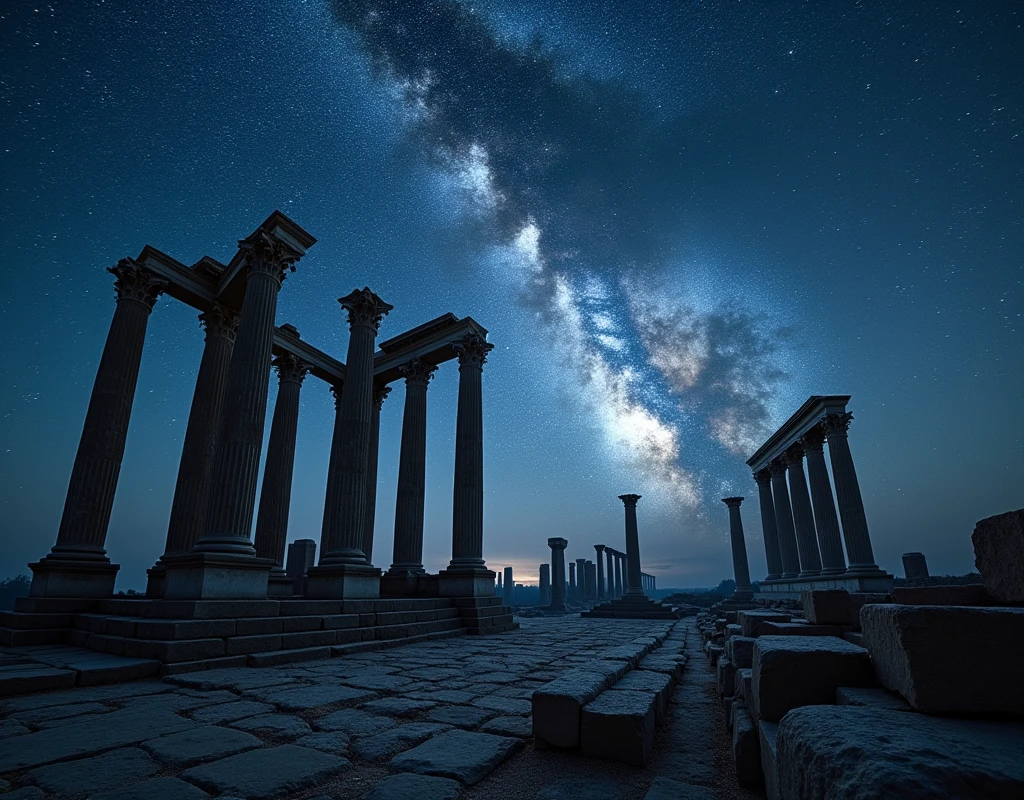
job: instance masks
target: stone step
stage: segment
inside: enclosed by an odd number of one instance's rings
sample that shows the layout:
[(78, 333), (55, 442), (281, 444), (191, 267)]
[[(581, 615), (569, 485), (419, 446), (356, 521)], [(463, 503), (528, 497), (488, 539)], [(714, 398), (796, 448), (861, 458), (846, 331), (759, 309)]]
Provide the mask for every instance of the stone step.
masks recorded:
[(25, 630), (54, 629), (68, 629), (74, 627), (75, 615), (70, 613), (18, 613), (11, 611), (2, 611), (0, 615), (0, 627)]
[(68, 629), (44, 629), (28, 630), (9, 627), (0, 627), (0, 645), (12, 647), (61, 643), (66, 641), (69, 631)]

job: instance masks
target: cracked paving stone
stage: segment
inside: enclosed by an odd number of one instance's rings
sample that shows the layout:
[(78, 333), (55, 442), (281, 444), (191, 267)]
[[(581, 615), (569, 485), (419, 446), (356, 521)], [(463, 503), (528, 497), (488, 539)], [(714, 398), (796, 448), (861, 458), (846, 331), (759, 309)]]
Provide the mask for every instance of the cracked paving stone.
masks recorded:
[(472, 704), (478, 707), (490, 709), (510, 714), (525, 715), (532, 713), (532, 703), (527, 700), (509, 698), (492, 695), (488, 695), (473, 700)]
[(365, 703), (360, 707), (374, 713), (378, 713), (401, 717), (415, 716), (424, 711), (435, 707), (437, 703), (433, 701), (409, 699), (398, 697), (389, 697)]
[(221, 794), (235, 795), (252, 800), (266, 800), (295, 792), (317, 784), (347, 769), (350, 765), (350, 761), (317, 750), (291, 745), (284, 745), (277, 747), (247, 752), (187, 770), (182, 776), (207, 790)]
[(338, 755), (346, 755), (350, 742), (349, 736), (342, 732), (316, 732), (302, 737), (295, 742), (296, 745), (313, 748), (321, 751)]
[(436, 736), (413, 749), (395, 756), (388, 766), (394, 772), (410, 772), (454, 779), (468, 785), (476, 784), (507, 758), (524, 746), (518, 738), (505, 737), (456, 729)]
[(408, 800), (412, 798), (419, 800), (458, 800), (462, 785), (451, 779), (422, 775), (404, 773), (389, 776), (380, 781), (362, 800)]
[(243, 731), (213, 726), (210, 726), (157, 738), (143, 743), (143, 747), (162, 763), (178, 766), (194, 762), (218, 759), (263, 746), (259, 739)]
[(280, 736), (300, 736), (312, 733), (309, 725), (303, 720), (291, 715), (270, 713), (257, 716), (244, 718), (230, 723), (231, 727), (249, 731), (269, 731)]
[(528, 738), (532, 736), (532, 718), (520, 716), (503, 716), (490, 720), (479, 729), (484, 732), (507, 736), (512, 736), (522, 738)]
[(46, 792), (64, 796), (85, 794), (118, 787), (141, 778), (147, 778), (161, 768), (146, 752), (137, 748), (122, 748), (89, 758), (63, 762), (34, 769), (28, 773), (28, 780), (37, 785)]
[(163, 777), (147, 780), (129, 787), (93, 794), (89, 800), (205, 800), (209, 795), (197, 787), (179, 779), (171, 777)]
[(392, 755), (421, 742), (431, 736), (450, 730), (450, 726), (442, 724), (433, 723), (413, 722), (396, 727), (379, 734), (358, 739), (353, 746), (354, 752), (364, 760), (376, 760)]
[(392, 719), (385, 716), (379, 716), (355, 709), (344, 709), (319, 717), (314, 722), (317, 728), (326, 731), (340, 731), (354, 737), (377, 734), (398, 724)]
[(274, 707), (266, 703), (242, 700), (194, 710), (191, 715), (195, 721), (206, 724), (221, 724), (244, 718), (274, 712)]
[(454, 725), (459, 727), (470, 728), (475, 727), (496, 714), (495, 710), (483, 709), (470, 706), (449, 706), (431, 710), (426, 717), (430, 721)]
[(377, 697), (374, 692), (361, 689), (355, 689), (344, 686), (309, 685), (287, 687), (283, 689), (265, 688), (246, 692), (246, 696), (253, 696), (287, 710), (300, 711), (346, 701), (352, 701)]
[(387, 674), (381, 674), (379, 675), (360, 675), (341, 679), (341, 683), (358, 688), (374, 690), (395, 690), (406, 686), (412, 682), (409, 678)]

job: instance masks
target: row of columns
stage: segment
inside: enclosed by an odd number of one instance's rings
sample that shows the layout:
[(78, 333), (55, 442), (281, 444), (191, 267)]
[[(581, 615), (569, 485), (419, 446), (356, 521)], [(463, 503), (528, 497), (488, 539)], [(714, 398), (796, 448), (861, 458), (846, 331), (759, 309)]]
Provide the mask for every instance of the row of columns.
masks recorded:
[[(769, 580), (805, 578), (846, 575), (879, 575), (883, 573), (875, 564), (860, 491), (847, 436), (852, 413), (829, 413), (813, 428), (765, 468), (753, 474), (758, 487)], [(827, 440), (835, 487), (835, 502), (824, 456), (824, 445)], [(839, 521), (841, 517), (848, 563), (844, 560)], [(802, 464), (806, 455), (807, 475)]]
[(652, 592), (656, 590), (656, 580), (654, 576), (647, 573), (641, 573), (642, 586), (645, 592)]

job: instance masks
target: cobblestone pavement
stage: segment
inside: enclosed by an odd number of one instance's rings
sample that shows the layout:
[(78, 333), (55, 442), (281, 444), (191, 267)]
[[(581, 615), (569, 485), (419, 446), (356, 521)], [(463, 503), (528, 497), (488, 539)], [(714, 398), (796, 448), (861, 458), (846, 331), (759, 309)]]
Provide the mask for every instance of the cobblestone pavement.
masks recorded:
[[(521, 630), (492, 637), (463, 637), (274, 668), (218, 670), (118, 685), (74, 689), (9, 699), (0, 704), (0, 787), (1, 798), (92, 797), (101, 800), (170, 800), (215, 797), (306, 799), (316, 797), (431, 800), (435, 798), (536, 797), (541, 790), (587, 768), (612, 794), (583, 793), (578, 797), (641, 797), (659, 773), (705, 787), (717, 783), (711, 713), (717, 710), (699, 681), (678, 689), (678, 710), (660, 733), (655, 763), (642, 770), (585, 760), (575, 754), (536, 753), (530, 745), (532, 690), (607, 649), (670, 627), (673, 622), (600, 620), (565, 617), (523, 620)], [(440, 759), (459, 781), (413, 774), (425, 763)], [(707, 672), (701, 656), (687, 666)], [(576, 783), (556, 796), (571, 798)], [(700, 641), (692, 634), (688, 647)]]

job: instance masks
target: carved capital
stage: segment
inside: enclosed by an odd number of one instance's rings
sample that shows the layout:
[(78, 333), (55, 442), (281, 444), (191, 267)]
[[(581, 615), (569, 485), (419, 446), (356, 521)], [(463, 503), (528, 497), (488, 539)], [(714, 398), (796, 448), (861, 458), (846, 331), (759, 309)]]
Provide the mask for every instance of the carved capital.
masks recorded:
[(769, 469), (765, 468), (754, 473), (753, 476), (756, 483), (760, 486), (767, 486), (770, 484), (771, 476)]
[(549, 547), (554, 550), (566, 550), (569, 541), (563, 538), (556, 538), (549, 538), (548, 543)]
[(825, 439), (825, 435), (823, 430), (820, 425), (814, 427), (802, 436), (799, 441), (805, 452), (810, 453), (822, 452)]
[(392, 390), (390, 386), (384, 385), (374, 382), (373, 391), (373, 401), (375, 408), (379, 411), (381, 410), (384, 402)]
[(595, 549), (599, 554), (605, 550), (605, 546), (603, 545), (597, 544), (599, 545), (594, 545)]
[(395, 307), (384, 301), (366, 286), (361, 290), (357, 289), (344, 297), (338, 299), (339, 303), (348, 311), (350, 327), (361, 325), (371, 327), (375, 334), (383, 317)]
[(167, 285), (167, 281), (159, 277), (130, 258), (123, 258), (113, 267), (108, 267), (107, 271), (115, 276), (115, 289), (118, 301), (125, 300), (133, 300), (142, 303), (152, 310), (157, 299)]
[(299, 255), (278, 239), (263, 230), (258, 230), (251, 236), (238, 242), (239, 248), (245, 253), (246, 267), (249, 273), (265, 274), (273, 278), (279, 283), (283, 281), (286, 272), (295, 270), (294, 263), (299, 259)]
[(334, 398), (336, 410), (340, 410), (343, 391), (343, 385), (337, 384), (332, 384), (329, 389)]
[(236, 335), (239, 318), (239, 314), (215, 302), (211, 309), (199, 315), (199, 319), (206, 332), (206, 340), (221, 338), (227, 339), (233, 343)]
[(728, 497), (721, 500), (730, 508), (739, 508), (740, 504), (746, 498), (742, 497)]
[(457, 354), (461, 370), (465, 365), (481, 369), (486, 360), (487, 355), (495, 346), (489, 343), (481, 336), (471, 332), (452, 345), (453, 349)]
[(626, 507), (636, 506), (637, 502), (643, 496), (636, 494), (626, 494), (618, 496), (623, 502)]
[(793, 444), (787, 449), (782, 457), (786, 460), (787, 464), (792, 467), (801, 467), (804, 455), (804, 450), (800, 444)]
[(843, 412), (841, 413), (829, 414), (824, 417), (821, 424), (827, 438), (832, 439), (833, 437), (842, 438), (846, 437), (848, 428), (853, 418), (853, 414), (849, 412)]
[(405, 378), (407, 386), (421, 386), (426, 387), (429, 383), (437, 369), (436, 365), (429, 364), (421, 359), (417, 358), (398, 368), (400, 372)]
[(775, 478), (779, 476), (785, 476), (788, 467), (785, 459), (781, 457), (772, 461), (769, 465), (768, 469), (772, 478)]
[(277, 357), (272, 362), (273, 367), (277, 370), (280, 382), (293, 382), (301, 385), (306, 375), (310, 369), (310, 365), (291, 353), (287, 353)]

